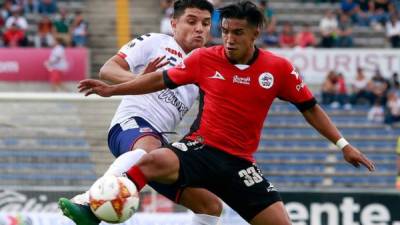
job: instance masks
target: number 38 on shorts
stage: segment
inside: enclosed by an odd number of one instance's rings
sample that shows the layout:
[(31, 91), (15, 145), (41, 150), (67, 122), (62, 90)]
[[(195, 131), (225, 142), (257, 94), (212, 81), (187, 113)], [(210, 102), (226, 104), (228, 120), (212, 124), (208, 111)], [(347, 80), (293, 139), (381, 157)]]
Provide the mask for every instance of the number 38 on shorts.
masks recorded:
[(253, 166), (252, 166), (245, 169), (243, 169), (238, 172), (238, 174), (242, 179), (243, 177), (244, 184), (248, 187), (249, 187), (257, 183), (259, 183), (263, 181), (263, 178), (261, 173)]

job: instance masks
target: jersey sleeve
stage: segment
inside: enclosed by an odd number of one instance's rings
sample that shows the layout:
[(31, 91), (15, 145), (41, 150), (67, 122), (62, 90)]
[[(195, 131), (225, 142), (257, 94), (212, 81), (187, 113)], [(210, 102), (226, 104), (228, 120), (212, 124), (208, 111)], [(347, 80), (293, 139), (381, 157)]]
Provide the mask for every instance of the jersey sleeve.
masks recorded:
[(284, 64), (282, 67), (282, 75), (281, 73), (282, 80), (280, 88), (278, 93), (278, 97), (283, 100), (288, 101), (295, 105), (302, 112), (312, 107), (317, 103), (315, 98), (310, 90), (307, 86), (298, 72), (293, 65), (289, 62), (285, 60)]
[(124, 59), (129, 65), (129, 66), (131, 70), (139, 66), (143, 66), (147, 64), (149, 55), (151, 51), (151, 48), (155, 46), (159, 46), (158, 39), (154, 35), (150, 34), (146, 34), (132, 40), (126, 44), (118, 51), (117, 55)]
[(168, 70), (163, 71), (164, 82), (165, 82), (166, 87), (171, 88), (175, 88), (182, 85), (189, 84), (193, 84), (198, 83), (198, 77), (200, 73), (200, 68), (199, 61), (201, 54), (201, 49), (198, 49), (193, 51), (190, 55), (183, 60), (183, 62), (175, 67)]

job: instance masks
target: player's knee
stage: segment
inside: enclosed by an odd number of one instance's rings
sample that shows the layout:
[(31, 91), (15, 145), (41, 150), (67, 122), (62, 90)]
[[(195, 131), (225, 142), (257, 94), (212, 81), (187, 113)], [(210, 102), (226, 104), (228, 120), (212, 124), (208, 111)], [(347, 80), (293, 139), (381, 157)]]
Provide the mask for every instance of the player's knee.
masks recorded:
[(176, 156), (162, 149), (158, 149), (144, 155), (141, 160), (137, 164), (146, 175), (149, 180), (159, 181), (163, 181), (176, 180), (177, 175), (179, 168), (179, 162)]
[(223, 208), (223, 204), (222, 203), (219, 199), (215, 198), (216, 199), (212, 198), (207, 201), (198, 201), (195, 207), (195, 208), (192, 209), (193, 212), (197, 214), (205, 214), (215, 216), (220, 216), (222, 212)]

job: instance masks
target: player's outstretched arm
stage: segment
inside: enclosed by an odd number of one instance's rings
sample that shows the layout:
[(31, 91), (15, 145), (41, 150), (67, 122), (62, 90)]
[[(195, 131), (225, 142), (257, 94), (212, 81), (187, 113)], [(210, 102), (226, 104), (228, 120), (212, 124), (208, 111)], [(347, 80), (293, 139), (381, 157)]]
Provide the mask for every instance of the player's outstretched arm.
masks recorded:
[[(118, 84), (130, 81), (136, 78), (138, 76), (130, 72), (130, 68), (128, 63), (124, 59), (117, 55), (109, 59), (101, 68), (99, 74), (99, 78), (114, 84)], [(161, 56), (163, 57), (158, 57), (150, 61), (146, 66), (142, 74), (153, 72), (169, 63), (164, 60), (166, 56)]]
[(360, 167), (360, 164), (364, 165), (368, 170), (373, 171), (375, 170), (374, 162), (369, 159), (360, 151), (352, 145), (347, 143), (340, 133), (336, 127), (322, 108), (318, 104), (313, 107), (303, 112), (303, 115), (309, 124), (315, 128), (318, 132), (329, 140), (337, 145), (341, 148), (344, 158), (346, 161), (356, 167)]
[(166, 88), (164, 82), (163, 78), (162, 71), (156, 71), (137, 78), (133, 80), (119, 84), (113, 85), (109, 85), (99, 80), (90, 79), (82, 80), (78, 85), (79, 92), (83, 93), (87, 96), (92, 94), (96, 94), (105, 97), (109, 97), (115, 95), (136, 95), (145, 94), (161, 90)]

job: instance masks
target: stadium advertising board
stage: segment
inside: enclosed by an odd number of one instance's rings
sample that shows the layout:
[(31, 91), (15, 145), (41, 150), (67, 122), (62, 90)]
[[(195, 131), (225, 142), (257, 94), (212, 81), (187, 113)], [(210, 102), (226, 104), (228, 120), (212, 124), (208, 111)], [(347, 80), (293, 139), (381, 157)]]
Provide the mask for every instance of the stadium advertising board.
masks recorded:
[(343, 73), (347, 82), (351, 82), (355, 78), (357, 66), (364, 69), (367, 76), (372, 76), (378, 67), (384, 77), (388, 77), (392, 76), (393, 72), (400, 72), (400, 55), (398, 50), (390, 49), (316, 49), (308, 48), (304, 49), (298, 48), (295, 49), (269, 49), (277, 54), (282, 55), (289, 59), (297, 68), (299, 72), (304, 78), (307, 83), (312, 84), (321, 84), (325, 78), (327, 73), (332, 70)]
[[(0, 81), (45, 81), (49, 80), (48, 75), (49, 74), (44, 65), (44, 63), (49, 57), (51, 49), (41, 48), (42, 49), (30, 48), (2, 48), (0, 51)], [(88, 70), (88, 51), (84, 48), (66, 48), (66, 55), (68, 63), (68, 69), (62, 78), (64, 81), (78, 81), (84, 79)]]
[[(376, 192), (361, 193), (353, 192), (334, 193), (326, 192), (283, 192), (282, 195), (293, 225), (400, 225), (400, 193), (390, 192), (392, 193)], [(60, 196), (71, 197), (79, 192), (58, 192), (36, 191), (0, 191), (0, 225), (73, 225), (73, 223), (61, 215), (57, 206), (57, 201)], [(191, 213), (139, 213), (123, 224), (127, 225), (189, 225), (191, 220)], [(243, 225), (247, 224), (234, 212), (226, 207), (221, 219), (221, 225)]]

